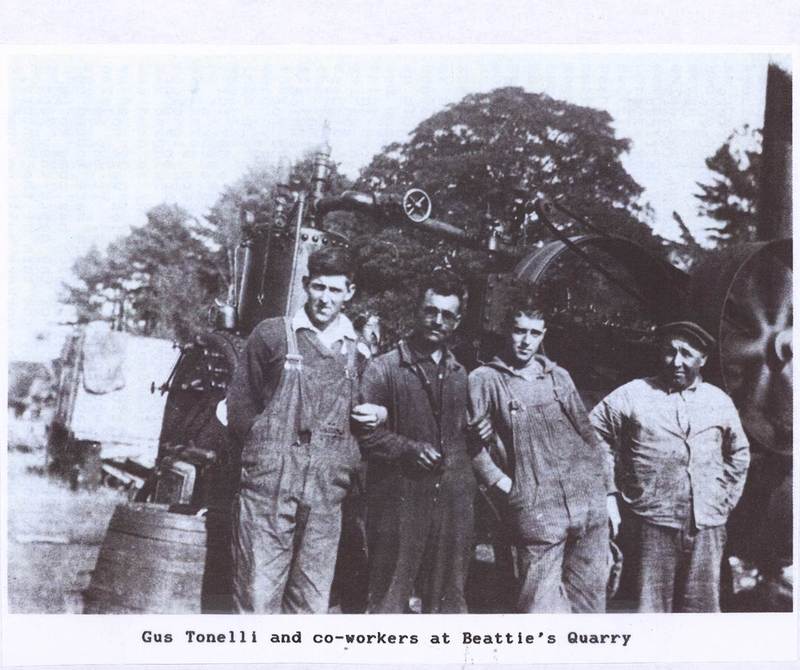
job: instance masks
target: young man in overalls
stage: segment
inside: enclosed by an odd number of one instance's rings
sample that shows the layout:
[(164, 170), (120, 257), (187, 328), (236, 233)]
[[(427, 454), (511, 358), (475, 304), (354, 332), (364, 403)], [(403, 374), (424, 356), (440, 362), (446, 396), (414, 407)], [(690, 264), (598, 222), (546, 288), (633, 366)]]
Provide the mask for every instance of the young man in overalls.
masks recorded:
[[(340, 309), (354, 295), (354, 268), (348, 251), (330, 247), (313, 252), (308, 259), (308, 276), (303, 280), (308, 300), (292, 319), (272, 318), (259, 323), (248, 339), (227, 395), (229, 425), (242, 448), (241, 485), (234, 508), (233, 538), (234, 598), (239, 612), (274, 613), (314, 613), (327, 611), (341, 528), (341, 506), (360, 460), (360, 453), (350, 428), (350, 417), (357, 400), (359, 374), (369, 355), (367, 348), (359, 345), (352, 324)], [(370, 407), (355, 407), (354, 419), (367, 428), (378, 422)]]
[(545, 318), (530, 299), (523, 296), (515, 300), (509, 314), (504, 352), (469, 375), (469, 409), (477, 475), (497, 503), (507, 533), (516, 548), (520, 583), (516, 609), (521, 612), (605, 612), (610, 530), (606, 494), (613, 489), (611, 471), (569, 373), (537, 352), (545, 334)]

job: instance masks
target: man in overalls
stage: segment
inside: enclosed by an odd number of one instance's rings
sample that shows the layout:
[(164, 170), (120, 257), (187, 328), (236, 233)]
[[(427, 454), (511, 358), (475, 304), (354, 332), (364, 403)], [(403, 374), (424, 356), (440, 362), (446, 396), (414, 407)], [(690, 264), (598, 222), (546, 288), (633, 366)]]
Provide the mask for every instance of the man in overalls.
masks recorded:
[(569, 373), (537, 352), (545, 334), (544, 315), (528, 297), (519, 296), (509, 312), (505, 350), (486, 365), (477, 368), (469, 376), (470, 434), (477, 454), (474, 461), (479, 480), (487, 487), (507, 527), (505, 532), (516, 548), (520, 585), (517, 604), (518, 612), (605, 612), (609, 565), (609, 514), (606, 493), (613, 491), (612, 466), (607, 463)]
[(466, 612), (465, 583), (472, 548), (475, 481), (465, 442), (467, 374), (447, 347), (460, 320), (464, 286), (451, 273), (439, 271), (422, 283), (414, 330), (409, 340), (401, 340), (396, 348), (372, 361), (365, 372), (362, 386), (364, 401), (388, 408), (388, 423), (359, 440), (367, 460), (367, 534), (369, 561), (368, 612), (401, 613), (409, 611), (409, 602), (414, 592), (420, 596), (422, 612), (455, 613)]
[[(345, 249), (329, 247), (310, 254), (307, 277), (303, 280), (308, 300), (293, 318), (271, 318), (260, 323), (250, 335), (229, 389), (227, 399), (229, 425), (242, 448), (241, 485), (234, 508), (233, 538), (234, 598), (239, 612), (274, 613), (314, 613), (327, 611), (341, 528), (341, 505), (360, 460), (359, 448), (350, 428), (350, 415), (357, 401), (359, 373), (370, 354), (365, 347), (359, 348), (352, 324), (340, 311), (355, 291), (353, 262)], [(374, 426), (378, 420), (369, 407), (355, 407), (354, 418), (363, 426)]]

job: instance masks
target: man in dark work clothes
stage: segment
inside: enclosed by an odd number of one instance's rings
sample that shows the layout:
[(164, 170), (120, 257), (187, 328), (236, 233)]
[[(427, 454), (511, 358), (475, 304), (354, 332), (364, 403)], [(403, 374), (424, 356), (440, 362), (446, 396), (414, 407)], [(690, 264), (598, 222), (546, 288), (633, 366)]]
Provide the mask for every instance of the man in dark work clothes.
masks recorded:
[(310, 254), (304, 286), (308, 296), (305, 305), (291, 318), (271, 318), (260, 323), (250, 335), (227, 394), (229, 425), (242, 448), (241, 483), (235, 506), (233, 532), (234, 598), (238, 611), (264, 613), (327, 612), (341, 528), (342, 503), (361, 459), (357, 444), (350, 430), (351, 411), (353, 420), (369, 429), (377, 423), (377, 408), (357, 406), (359, 374), (369, 356), (368, 348), (359, 345), (352, 325), (340, 309), (354, 295), (353, 264), (346, 249), (325, 248)]
[(364, 401), (388, 408), (388, 422), (359, 440), (367, 461), (367, 535), (369, 559), (368, 612), (397, 613), (407, 611), (412, 593), (420, 594), (423, 612), (453, 613), (466, 612), (464, 588), (471, 551), (476, 484), (465, 440), (467, 373), (448, 350), (448, 344), (461, 319), (463, 284), (449, 272), (436, 272), (422, 284), (414, 330), (409, 340), (401, 340), (396, 348), (371, 362), (363, 377), (362, 394)]

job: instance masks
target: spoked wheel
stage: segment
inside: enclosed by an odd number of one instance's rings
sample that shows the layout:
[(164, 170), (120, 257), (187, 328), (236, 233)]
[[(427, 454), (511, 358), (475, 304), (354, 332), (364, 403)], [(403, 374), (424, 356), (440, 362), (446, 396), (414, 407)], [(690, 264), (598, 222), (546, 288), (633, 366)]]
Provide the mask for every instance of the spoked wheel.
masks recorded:
[(793, 321), (791, 240), (780, 240), (732, 248), (706, 262), (693, 277), (693, 298), (696, 309), (704, 315), (706, 328), (717, 334), (718, 342), (712, 373), (734, 401), (739, 411), (743, 424), (751, 439), (765, 450), (783, 454), (792, 453), (792, 327)]
[(741, 266), (732, 283), (725, 304), (720, 328), (719, 349), (721, 373), (725, 386), (739, 408), (742, 420), (748, 431), (764, 448), (789, 454), (792, 447), (792, 273), (791, 258), (779, 253), (770, 245), (762, 249), (751, 257)]

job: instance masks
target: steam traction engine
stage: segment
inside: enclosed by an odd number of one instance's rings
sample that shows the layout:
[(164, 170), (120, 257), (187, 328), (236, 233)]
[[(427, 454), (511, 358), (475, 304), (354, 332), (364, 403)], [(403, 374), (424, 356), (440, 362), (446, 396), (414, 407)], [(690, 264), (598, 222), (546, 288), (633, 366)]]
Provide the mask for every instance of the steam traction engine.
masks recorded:
[[(324, 188), (329, 169), (329, 149), (319, 152), (309, 192), (279, 190), (275, 211), (266, 219), (257, 211), (242, 211), (243, 237), (233, 301), (217, 305), (217, 330), (200, 336), (185, 348), (169, 380), (161, 387), (168, 395), (162, 427), (157, 473), (140, 498), (169, 505), (170, 512), (209, 509), (202, 531), (209, 534), (199, 571), (203, 576), (202, 610), (225, 611), (229, 575), (227, 514), (240, 470), (224, 425), (224, 396), (245, 337), (264, 318), (293, 314), (303, 302), (302, 280), (310, 252), (327, 244), (346, 245), (348, 240), (323, 228), (326, 214), (338, 210), (359, 211), (380, 222), (404, 223), (489, 256), (492, 272), (472, 278), (464, 329), (469, 345), (464, 353), (468, 366), (496, 351), (508, 297), (512, 289), (523, 284), (547, 300), (551, 314), (544, 346), (548, 354), (569, 369), (588, 407), (614, 388), (635, 377), (652, 373), (656, 360), (652, 331), (657, 324), (678, 318), (696, 320), (718, 339), (705, 373), (732, 396), (756, 452), (744, 499), (730, 535), (733, 552), (755, 561), (768, 580), (786, 577), (791, 560), (792, 370), (791, 132), (784, 132), (790, 119), (791, 85), (770, 69), (765, 130), (766, 197), (762, 206), (762, 241), (710, 255), (690, 276), (629, 240), (609, 235), (601, 228), (578, 217), (561, 202), (535, 201), (524, 203), (519, 225), (491, 229), (477, 237), (431, 216), (433, 205), (424, 190), (412, 189), (400, 200), (352, 191), (326, 198)], [(534, 248), (526, 242), (531, 226), (545, 226), (552, 232), (553, 240)], [(583, 225), (587, 234), (566, 237), (558, 225), (567, 217)], [(757, 608), (791, 607), (791, 587), (777, 604)], [(137, 611), (168, 611), (155, 604), (140, 606)], [(488, 607), (473, 600), (475, 610)]]
[[(765, 554), (752, 530), (765, 526), (764, 510), (771, 509), (769, 523), (786, 524), (786, 511), (775, 500), (775, 491), (790, 482), (792, 431), (791, 326), (792, 257), (790, 239), (757, 242), (711, 256), (690, 276), (626, 239), (612, 236), (570, 212), (565, 206), (545, 201), (528, 202), (517, 238), (524, 240), (526, 227), (544, 224), (555, 238), (539, 247), (527, 248), (499, 229), (477, 238), (456, 227), (431, 217), (432, 203), (425, 192), (414, 188), (399, 202), (364, 193), (347, 192), (333, 199), (320, 196), (326, 155), (319, 157), (316, 185), (310, 197), (298, 197), (290, 209), (292, 224), (262, 222), (248, 213), (251, 235), (246, 244), (237, 304), (219, 308), (224, 327), (201, 337), (185, 351), (171, 382), (161, 438), (163, 452), (160, 484), (169, 480), (174, 444), (186, 459), (197, 446), (217, 459), (198, 480), (205, 483), (185, 502), (227, 508), (238, 470), (217, 412), (245, 335), (264, 317), (292, 314), (302, 301), (300, 284), (309, 252), (325, 244), (346, 244), (346, 240), (322, 228), (322, 217), (338, 208), (370, 213), (377, 221), (400, 221), (470, 249), (483, 250), (492, 260), (493, 272), (471, 278), (470, 297), (464, 327), (470, 347), (462, 354), (473, 363), (490, 356), (498, 347), (507, 300), (514, 287), (527, 286), (548, 301), (552, 313), (544, 346), (549, 355), (569, 368), (588, 407), (633, 377), (652, 374), (657, 359), (652, 334), (656, 324), (680, 318), (695, 319), (719, 338), (708, 367), (709, 378), (733, 396), (756, 452), (755, 479), (748, 488), (752, 503), (744, 515), (737, 550), (758, 560)], [(565, 238), (558, 225), (565, 218), (576, 219), (589, 229), (587, 234)], [(785, 547), (769, 559), (787, 563)]]

